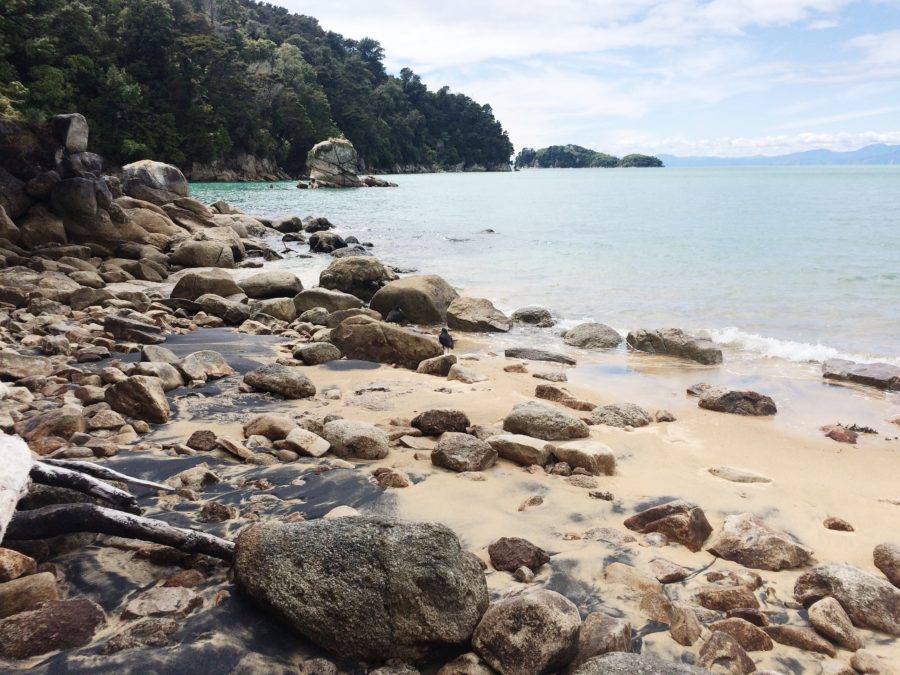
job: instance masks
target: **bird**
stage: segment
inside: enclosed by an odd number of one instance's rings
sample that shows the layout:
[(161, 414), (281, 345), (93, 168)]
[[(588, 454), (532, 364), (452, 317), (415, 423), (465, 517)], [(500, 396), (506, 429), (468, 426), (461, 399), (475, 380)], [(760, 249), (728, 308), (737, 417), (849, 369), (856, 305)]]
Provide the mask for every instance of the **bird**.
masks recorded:
[(407, 321), (400, 306), (396, 305), (393, 309), (389, 311), (386, 317), (385, 321), (389, 323), (393, 323), (402, 325)]
[(449, 333), (447, 328), (443, 327), (439, 336), (439, 340), (440, 344), (445, 348), (445, 354), (447, 350), (452, 350), (454, 347), (454, 339)]

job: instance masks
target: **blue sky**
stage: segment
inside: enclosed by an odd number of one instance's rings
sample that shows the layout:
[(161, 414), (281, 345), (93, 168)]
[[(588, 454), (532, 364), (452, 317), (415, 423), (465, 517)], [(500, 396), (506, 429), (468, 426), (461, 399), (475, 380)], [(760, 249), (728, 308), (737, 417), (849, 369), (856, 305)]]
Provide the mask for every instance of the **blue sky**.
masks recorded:
[(824, 147), (842, 151), (877, 142), (900, 144), (900, 0), (857, 1), (841, 0), (457, 0), (452, 3), (347, 0), (315, 4), (294, 0), (279, 0), (277, 4), (318, 17), (323, 27), (356, 38), (370, 36), (383, 43), (389, 72), (411, 66), (431, 88), (447, 85), (493, 107), (516, 147), (574, 143), (613, 153), (636, 152), (733, 156), (782, 153)]

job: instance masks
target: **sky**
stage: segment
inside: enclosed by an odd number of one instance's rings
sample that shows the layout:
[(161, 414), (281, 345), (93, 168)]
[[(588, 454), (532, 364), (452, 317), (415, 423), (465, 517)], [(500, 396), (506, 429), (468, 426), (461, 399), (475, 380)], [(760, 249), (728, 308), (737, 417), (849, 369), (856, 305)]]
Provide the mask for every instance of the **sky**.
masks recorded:
[(900, 0), (456, 0), (449, 2), (394, 0), (311, 3), (300, 0), (275, 0), (290, 10), (315, 16), (324, 28), (353, 38), (372, 37), (384, 46), (389, 73), (410, 66), (430, 88), (450, 87), (492, 107), (517, 149), (571, 143), (606, 152), (721, 156), (772, 155), (819, 148), (848, 151), (873, 143), (900, 144)]

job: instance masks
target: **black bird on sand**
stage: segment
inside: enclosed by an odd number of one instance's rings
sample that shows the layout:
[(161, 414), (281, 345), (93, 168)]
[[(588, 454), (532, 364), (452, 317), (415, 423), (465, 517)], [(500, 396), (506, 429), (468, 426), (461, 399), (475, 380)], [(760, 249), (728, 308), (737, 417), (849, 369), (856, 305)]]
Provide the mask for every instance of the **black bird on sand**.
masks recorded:
[(449, 333), (446, 327), (442, 328), (439, 336), (439, 340), (440, 344), (444, 347), (446, 354), (446, 350), (452, 350), (454, 347), (454, 339)]
[(389, 323), (402, 324), (406, 322), (406, 319), (401, 308), (398, 304), (395, 308), (389, 311), (386, 317), (385, 321)]

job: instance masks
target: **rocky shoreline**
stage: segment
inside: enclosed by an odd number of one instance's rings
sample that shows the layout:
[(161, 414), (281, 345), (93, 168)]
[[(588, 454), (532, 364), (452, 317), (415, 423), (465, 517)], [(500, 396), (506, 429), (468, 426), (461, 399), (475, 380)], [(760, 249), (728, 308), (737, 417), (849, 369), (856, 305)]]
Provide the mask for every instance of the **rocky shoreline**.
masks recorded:
[[(520, 326), (549, 329), (554, 319), (545, 308), (526, 307), (507, 317), (485, 299), (464, 297), (436, 275), (402, 276), (372, 255), (372, 244), (339, 235), (324, 217), (255, 218), (220, 202), (208, 206), (189, 198), (187, 181), (176, 168), (145, 160), (125, 167), (119, 177), (101, 176), (86, 150), (88, 129), (80, 116), (60, 116), (49, 164), (3, 169), (0, 186), (0, 341), (0, 454), (0, 657), (7, 668), (54, 672), (208, 672), (211, 662), (228, 672), (348, 672), (472, 674), (782, 672), (889, 673), (900, 654), (900, 546), (894, 541), (897, 503), (880, 503), (873, 513), (826, 489), (803, 500), (790, 485), (805, 473), (773, 459), (789, 447), (801, 463), (832, 461), (846, 434), (790, 442), (765, 426), (783, 403), (753, 390), (697, 384), (689, 407), (649, 409), (566, 381), (576, 361), (625, 342), (634, 351), (692, 364), (708, 375), (724, 361), (718, 345), (675, 329), (633, 331), (624, 337), (603, 324), (584, 324), (564, 333), (565, 352), (513, 346), (498, 354), (488, 335)], [(893, 367), (828, 363), (823, 376), (891, 391), (900, 380)], [(306, 288), (291, 271), (264, 268), (266, 261), (313, 255), (331, 259), (316, 287)], [(897, 457), (866, 447), (870, 455), (838, 470), (886, 486)], [(460, 337), (457, 353), (445, 354), (434, 333), (445, 324)], [(842, 507), (850, 521), (825, 512), (817, 500)], [(408, 325), (384, 322), (398, 308)]]

